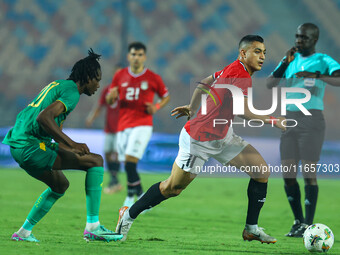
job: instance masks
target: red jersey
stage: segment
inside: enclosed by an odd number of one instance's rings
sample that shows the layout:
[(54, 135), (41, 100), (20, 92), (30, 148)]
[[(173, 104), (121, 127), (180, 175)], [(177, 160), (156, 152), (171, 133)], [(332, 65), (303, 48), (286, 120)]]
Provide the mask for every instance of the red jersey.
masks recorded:
[(161, 77), (153, 72), (146, 68), (139, 74), (134, 74), (128, 67), (120, 70), (114, 76), (110, 88), (118, 87), (120, 106), (118, 125), (118, 132), (128, 128), (145, 125), (149, 126), (153, 126), (153, 116), (146, 112), (146, 103), (153, 103), (155, 92), (160, 98), (168, 96), (168, 90), (163, 82)]
[(119, 101), (117, 101), (112, 105), (107, 104), (105, 99), (110, 87), (110, 85), (109, 85), (105, 87), (101, 93), (100, 99), (99, 100), (99, 104), (102, 108), (104, 106), (106, 107), (105, 126), (104, 131), (107, 133), (115, 133), (117, 132), (119, 112)]
[[(215, 88), (214, 87), (217, 84), (229, 84), (242, 89), (244, 96), (247, 96), (247, 88), (252, 87), (251, 77), (242, 63), (238, 59), (220, 71), (215, 72), (213, 76), (215, 80), (212, 86), (213, 90), (209, 90), (213, 96), (217, 104), (217, 106), (210, 96), (207, 97), (206, 108), (207, 115), (202, 115), (201, 110), (198, 111), (196, 118), (187, 122), (184, 127), (193, 139), (200, 141), (207, 141), (223, 139), (227, 134), (230, 125), (230, 121), (234, 119), (233, 110), (233, 106), (232, 95), (228, 88)], [(214, 126), (214, 119), (221, 119), (229, 121), (225, 124), (221, 124)], [(217, 100), (219, 95), (222, 104)], [(215, 93), (216, 92), (218, 96)]]

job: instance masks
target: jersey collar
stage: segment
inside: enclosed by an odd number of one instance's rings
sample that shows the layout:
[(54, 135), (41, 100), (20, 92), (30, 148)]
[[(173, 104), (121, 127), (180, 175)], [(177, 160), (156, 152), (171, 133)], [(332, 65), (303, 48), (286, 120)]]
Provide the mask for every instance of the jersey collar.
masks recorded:
[(147, 69), (145, 66), (142, 72), (137, 74), (133, 73), (129, 65), (128, 70), (128, 72), (131, 76), (135, 78), (144, 75), (147, 70)]
[(245, 71), (249, 73), (244, 64), (239, 60), (238, 60), (240, 64), (244, 67)]

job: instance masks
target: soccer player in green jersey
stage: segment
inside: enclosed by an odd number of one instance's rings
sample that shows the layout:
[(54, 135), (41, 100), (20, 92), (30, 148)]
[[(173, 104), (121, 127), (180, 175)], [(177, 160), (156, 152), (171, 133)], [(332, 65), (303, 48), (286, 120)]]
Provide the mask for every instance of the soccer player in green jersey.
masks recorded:
[(78, 169), (86, 172), (85, 188), (86, 193), (87, 220), (83, 239), (92, 240), (116, 241), (124, 237), (111, 231), (99, 224), (99, 211), (104, 170), (102, 156), (90, 152), (87, 144), (75, 142), (62, 131), (62, 123), (77, 104), (81, 94), (93, 95), (99, 87), (99, 82), (101, 78), (101, 70), (99, 62), (100, 56), (89, 49), (88, 56), (75, 63), (68, 79), (54, 81), (41, 90), (37, 97), (22, 111), (18, 114), (15, 125), (7, 134), (3, 142), (9, 146), (12, 156), (27, 173), (36, 179), (44, 183), (49, 187), (39, 196), (22, 227), (12, 235), (12, 240), (38, 242), (31, 232), (33, 228), (46, 214), (57, 200), (62, 197), (69, 186), (69, 182), (61, 170)]

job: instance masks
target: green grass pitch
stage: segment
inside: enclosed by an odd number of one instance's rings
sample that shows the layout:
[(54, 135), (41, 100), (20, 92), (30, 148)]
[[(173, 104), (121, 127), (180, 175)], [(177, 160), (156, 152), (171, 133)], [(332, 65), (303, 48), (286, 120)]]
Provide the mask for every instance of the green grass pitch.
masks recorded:
[[(34, 229), (34, 235), (40, 240), (39, 244), (11, 241), (9, 236), (21, 226), (34, 202), (46, 186), (26, 174), (23, 170), (13, 169), (1, 169), (0, 216), (0, 254), (69, 254), (73, 255), (84, 254), (195, 254), (310, 254), (304, 248), (302, 239), (288, 238), (283, 235), (290, 230), (293, 219), (289, 206), (284, 194), (282, 179), (270, 179), (267, 199), (260, 216), (259, 225), (265, 228), (267, 232), (277, 238), (278, 242), (270, 245), (257, 242), (244, 242), (241, 236), (246, 216), (247, 200), (246, 191), (249, 178), (209, 178), (199, 177), (178, 197), (164, 202), (149, 212), (140, 216), (133, 225), (126, 242), (94, 242), (86, 243), (82, 237), (85, 224), (86, 215), (84, 187), (85, 173), (76, 171), (64, 171), (71, 184), (64, 197), (59, 200), (47, 215)], [(315, 221), (328, 225), (333, 231), (335, 235), (335, 243), (329, 254), (340, 254), (340, 243), (337, 238), (340, 234), (340, 223), (339, 219), (340, 209), (340, 180), (324, 180), (319, 180), (319, 197)], [(100, 215), (101, 223), (111, 230), (115, 228), (119, 209), (125, 197), (125, 190), (120, 193), (112, 195), (103, 194)], [(169, 175), (163, 174), (142, 174), (143, 185), (145, 190), (154, 183), (165, 179)], [(120, 178), (125, 184), (125, 175), (121, 174)], [(109, 178), (106, 174), (104, 185)], [(299, 182), (303, 191), (303, 182)]]

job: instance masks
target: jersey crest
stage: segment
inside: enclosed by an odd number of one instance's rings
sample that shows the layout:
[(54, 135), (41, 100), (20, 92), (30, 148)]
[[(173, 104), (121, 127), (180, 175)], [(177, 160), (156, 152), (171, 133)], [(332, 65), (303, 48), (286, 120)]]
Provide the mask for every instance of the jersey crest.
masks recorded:
[(142, 83), (141, 81), (141, 89), (143, 90), (147, 90), (148, 88), (148, 82), (147, 81), (143, 81)]

